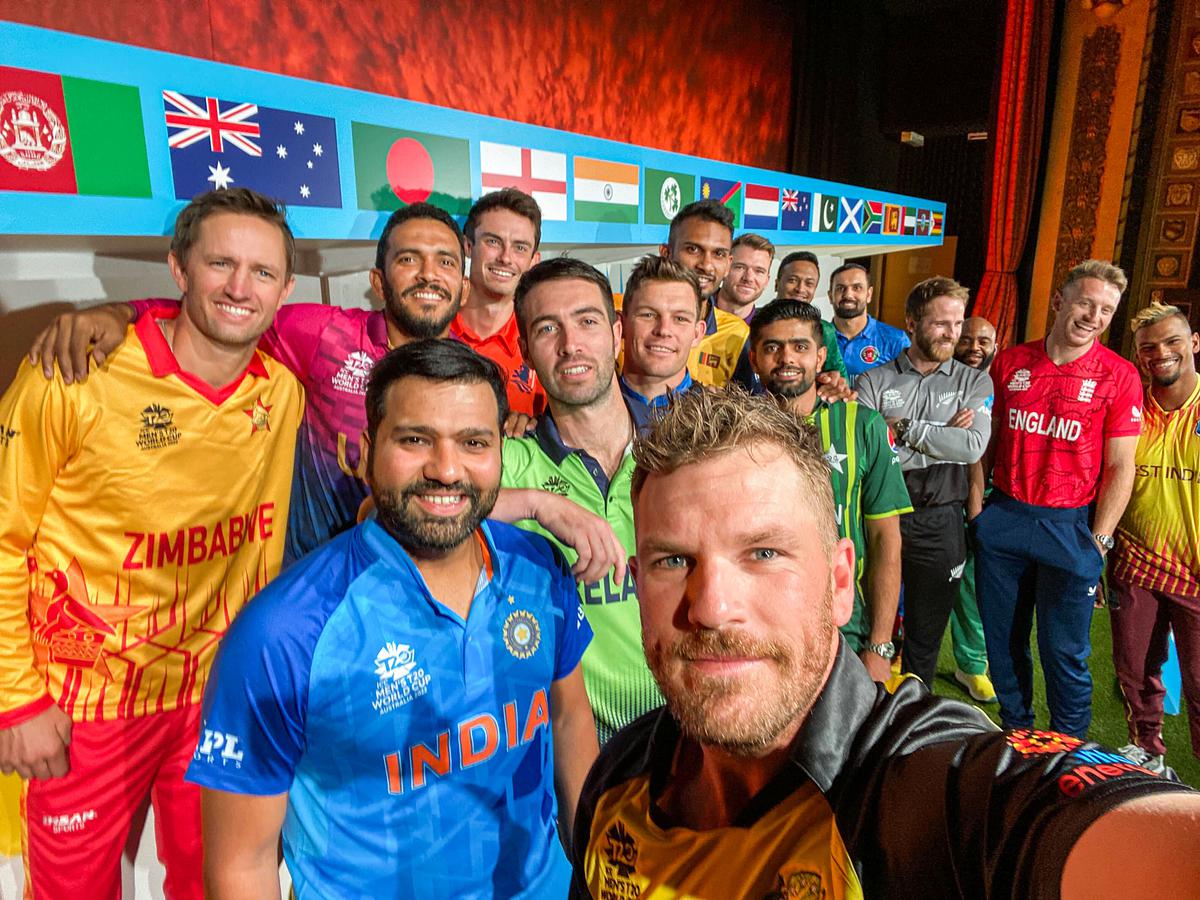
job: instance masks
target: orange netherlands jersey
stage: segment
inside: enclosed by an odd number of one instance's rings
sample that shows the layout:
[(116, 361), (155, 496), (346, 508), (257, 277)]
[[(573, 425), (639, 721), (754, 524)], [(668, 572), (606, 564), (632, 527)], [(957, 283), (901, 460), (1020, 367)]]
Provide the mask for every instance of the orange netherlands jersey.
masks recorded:
[(304, 402), (302, 387), (284, 367), (257, 352), (242, 377), (219, 392), (180, 368), (157, 322), (171, 314), (144, 315), (118, 350), (82, 384), (68, 385), (25, 363), (0, 402), (0, 728), (17, 724), (56, 702), (77, 722), (136, 717), (199, 703), (218, 641), (237, 612), (279, 569), (283, 551), (295, 440)]
[(1132, 496), (1117, 531), (1118, 551), (1113, 574), (1140, 587), (1192, 598), (1200, 598), (1200, 382), (1180, 409), (1165, 412), (1147, 393), (1141, 436), (1136, 451), (1136, 473)]

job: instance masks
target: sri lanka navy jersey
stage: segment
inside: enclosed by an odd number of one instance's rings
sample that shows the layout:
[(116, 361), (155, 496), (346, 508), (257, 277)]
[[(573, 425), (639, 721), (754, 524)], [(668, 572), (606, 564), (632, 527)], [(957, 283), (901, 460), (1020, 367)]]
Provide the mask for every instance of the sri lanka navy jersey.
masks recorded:
[(181, 369), (158, 323), (165, 313), (143, 318), (86, 383), (67, 385), (24, 363), (0, 406), (0, 729), (21, 722), (55, 702), (75, 721), (104, 721), (163, 712), (199, 703), (218, 641), (242, 606), (278, 572), (281, 562), (296, 430), (304, 408), (301, 386), (279, 363), (256, 352), (244, 374), (220, 391)]
[(697, 831), (675, 820), (657, 803), (671, 780), (682, 734), (666, 709), (646, 715), (604, 747), (585, 784), (574, 828), (572, 898), (720, 898), (726, 900), (889, 897), (1058, 898), (1063, 865), (1072, 846), (1093, 821), (1119, 804), (1146, 794), (1191, 791), (1186, 786), (1161, 779), (1112, 751), (1059, 734), (1033, 731), (999, 732), (981, 712), (965, 704), (932, 696), (916, 678), (904, 678), (892, 694), (874, 683), (843, 642), (827, 682), (792, 745), (782, 771), (748, 802), (731, 826)]
[[(584, 659), (584, 680), (602, 744), (621, 727), (664, 702), (646, 663), (642, 647), (640, 614), (633, 575), (627, 570), (623, 581), (617, 582), (611, 572), (601, 581), (578, 585), (580, 600), (595, 635)], [(503, 441), (502, 486), (512, 488), (533, 488), (560, 494), (604, 519), (611, 525), (627, 556), (636, 553), (630, 485), (635, 464), (629, 448), (610, 481), (596, 461), (582, 451), (566, 447), (559, 437), (550, 414), (540, 419), (533, 436)], [(534, 521), (518, 523), (551, 539), (572, 565), (578, 555)]]
[(1129, 583), (1178, 596), (1200, 599), (1200, 382), (1180, 408), (1165, 412), (1148, 392), (1145, 401), (1142, 434), (1137, 445), (1134, 489), (1116, 534), (1117, 542), (1113, 571), (1114, 575)]
[(460, 312), (449, 327), (449, 336), (464, 343), (478, 353), (499, 365), (505, 378), (509, 410), (534, 417), (540, 416), (546, 407), (546, 395), (535, 373), (525, 360), (519, 346), (519, 331), (515, 313), (511, 315), (499, 332), (486, 338), (479, 337), (464, 323)]
[(511, 526), (485, 521), (480, 530), (489, 561), (465, 620), (434, 598), (409, 555), (375, 520), (368, 520), (288, 569), (246, 609), (222, 643), (210, 688), (205, 696), (201, 737), (186, 778), (209, 789), (259, 796), (289, 794), (282, 846), (297, 897), (433, 898), (562, 896), (570, 874), (556, 832), (551, 683), (574, 672), (590, 636), (570, 574), (548, 542)]
[(706, 322), (706, 332), (696, 347), (690, 351), (687, 367), (693, 379), (702, 385), (722, 387), (730, 381), (745, 353), (749, 334), (749, 326), (738, 316), (721, 309), (711, 303)]
[(830, 473), (839, 536), (852, 538), (856, 559), (856, 594), (854, 614), (842, 631), (856, 651), (860, 649), (870, 630), (863, 593), (863, 576), (868, 552), (865, 531), (865, 520), (886, 518), (911, 512), (912, 508), (896, 449), (884, 419), (875, 410), (852, 401), (832, 403), (818, 400), (817, 406), (807, 420), (817, 431)]
[(848, 380), (851, 384), (866, 370), (891, 360), (910, 345), (910, 340), (906, 332), (882, 322), (868, 315), (866, 326), (852, 338), (848, 338), (837, 331), (836, 337), (845, 367), (850, 376)]
[(1042, 339), (1004, 350), (996, 358), (990, 371), (994, 387), (993, 433), (994, 439), (993, 487), (1026, 504), (1057, 508), (1078, 508), (1089, 504), (1096, 496), (1104, 457), (1104, 445), (1108, 438), (1139, 435), (1142, 419), (1141, 381), (1134, 365), (1097, 342), (1080, 358), (1059, 367), (1048, 358)]

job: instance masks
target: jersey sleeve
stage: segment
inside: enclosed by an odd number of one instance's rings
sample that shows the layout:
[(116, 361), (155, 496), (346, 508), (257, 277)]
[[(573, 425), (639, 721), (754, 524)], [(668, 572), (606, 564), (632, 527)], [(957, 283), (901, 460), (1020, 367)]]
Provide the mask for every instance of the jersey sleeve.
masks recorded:
[(75, 402), (82, 388), (65, 386), (58, 371), (47, 381), (39, 369), (23, 361), (13, 382), (0, 401), (0, 728), (12, 727), (47, 709), (52, 703), (43, 680), (35, 669), (29, 617), (30, 575), (27, 558), (59, 472), (78, 450), (81, 430)]
[(880, 391), (877, 377), (872, 377), (872, 373), (883, 367), (876, 367), (865, 371), (859, 374), (856, 380), (851, 386), (857, 393), (857, 401), (861, 407), (865, 407), (880, 412)]
[(312, 648), (302, 646), (302, 640), (270, 614), (277, 606), (266, 591), (246, 607), (234, 621), (220, 645), (203, 702), (200, 740), (185, 779), (201, 786), (239, 794), (268, 796), (288, 792), (304, 746), (304, 734)]
[(1114, 373), (1116, 389), (1113, 401), (1109, 406), (1105, 419), (1105, 438), (1140, 435), (1142, 424), (1142, 385), (1135, 369), (1130, 363), (1121, 359)]
[(302, 380), (317, 352), (322, 331), (337, 307), (311, 303), (297, 303), (283, 305), (278, 311), (272, 325), (262, 336), (259, 343), (260, 348), (281, 362)]
[(859, 406), (857, 425), (860, 451), (864, 456), (864, 470), (861, 499), (863, 516), (868, 519), (885, 518), (913, 511), (911, 501), (905, 484), (898, 456), (886, 424), (881, 415), (868, 407)]
[(553, 576), (553, 588), (556, 607), (562, 611), (562, 616), (558, 620), (559, 631), (554, 676), (555, 680), (568, 676), (575, 670), (592, 638), (592, 630), (579, 600), (579, 592), (563, 555), (552, 545), (557, 569)]
[(826, 320), (821, 320), (823, 341), (826, 351), (826, 361), (823, 371), (837, 371), (845, 380), (847, 384), (852, 386), (852, 381), (844, 362), (838, 343), (834, 326)]
[(905, 444), (918, 452), (946, 462), (961, 464), (971, 464), (978, 461), (987, 447), (991, 432), (991, 383), (985, 374), (975, 373), (979, 376), (973, 379), (961, 402), (961, 408), (973, 410), (974, 417), (970, 426), (964, 428), (926, 422), (915, 422), (905, 436)]

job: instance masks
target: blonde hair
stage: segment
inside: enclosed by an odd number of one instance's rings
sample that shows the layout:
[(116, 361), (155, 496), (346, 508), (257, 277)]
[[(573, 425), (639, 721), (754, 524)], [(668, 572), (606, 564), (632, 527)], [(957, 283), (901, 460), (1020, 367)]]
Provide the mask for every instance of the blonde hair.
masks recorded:
[(1130, 323), (1130, 331), (1135, 334), (1143, 328), (1157, 324), (1162, 321), (1173, 316), (1178, 316), (1187, 324), (1190, 333), (1191, 329), (1189, 320), (1182, 310), (1175, 306), (1162, 303), (1158, 301), (1153, 301), (1133, 317)]
[(656, 420), (648, 432), (634, 441), (633, 454), (636, 463), (631, 489), (635, 501), (650, 474), (670, 474), (683, 466), (699, 463), (738, 449), (751, 450), (766, 445), (781, 449), (795, 463), (809, 496), (795, 499), (807, 501), (812, 510), (822, 547), (829, 550), (837, 540), (836, 522), (830, 475), (815, 430), (768, 396), (752, 396), (737, 384), (731, 384), (720, 390), (696, 389), (675, 397), (666, 413)]
[(1095, 259), (1088, 259), (1073, 267), (1067, 274), (1063, 283), (1060, 288), (1060, 292), (1065, 294), (1068, 287), (1084, 278), (1093, 278), (1103, 281), (1116, 287), (1122, 296), (1128, 285), (1127, 277), (1121, 268), (1106, 261)]

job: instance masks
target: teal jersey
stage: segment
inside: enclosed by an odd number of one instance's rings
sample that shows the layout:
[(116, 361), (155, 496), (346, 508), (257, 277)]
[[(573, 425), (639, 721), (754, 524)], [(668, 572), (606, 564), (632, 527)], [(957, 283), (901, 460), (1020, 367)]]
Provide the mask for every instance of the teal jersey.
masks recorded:
[(851, 401), (829, 404), (818, 400), (818, 406), (806, 420), (817, 429), (830, 473), (839, 535), (853, 540), (856, 557), (856, 611), (847, 636), (852, 643), (865, 637), (869, 624), (865, 619), (862, 580), (867, 553), (864, 521), (895, 516), (913, 511), (897, 454), (885, 421), (875, 410)]
[[(633, 576), (627, 572), (623, 581), (616, 582), (611, 573), (602, 581), (578, 585), (581, 603), (595, 636), (583, 657), (583, 674), (601, 743), (642, 714), (663, 705), (663, 699), (646, 663), (642, 645), (640, 615)], [(504, 441), (502, 487), (533, 488), (560, 494), (608, 521), (628, 556), (636, 551), (630, 487), (635, 463), (629, 450), (608, 484), (592, 458), (561, 445), (549, 414), (541, 419), (535, 435)], [(534, 521), (517, 523), (552, 540), (572, 565), (578, 555)]]

